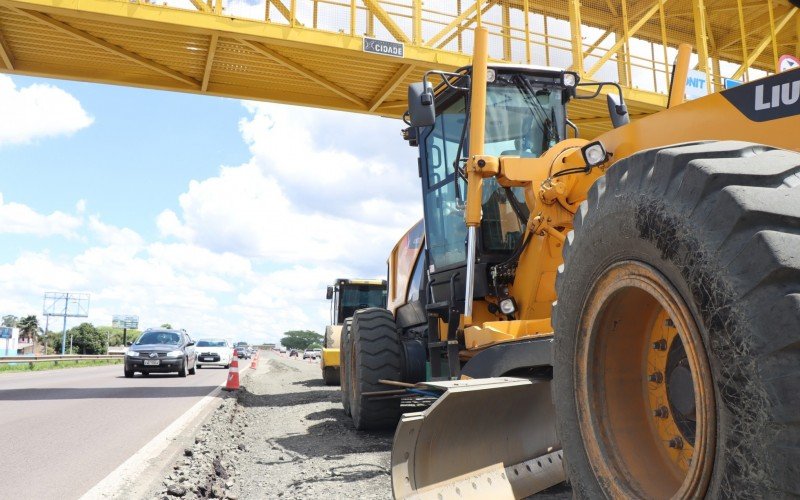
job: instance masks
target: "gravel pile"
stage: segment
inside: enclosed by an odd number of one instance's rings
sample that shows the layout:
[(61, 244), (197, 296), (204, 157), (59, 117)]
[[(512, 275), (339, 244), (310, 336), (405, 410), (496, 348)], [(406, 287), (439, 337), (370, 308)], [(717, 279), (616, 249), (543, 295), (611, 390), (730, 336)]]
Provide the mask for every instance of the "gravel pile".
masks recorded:
[(194, 438), (194, 443), (174, 465), (152, 497), (165, 500), (209, 498), (233, 499), (290, 498), (391, 498), (390, 473), (390, 455), (392, 434), (356, 432), (341, 408), (339, 388), (324, 386), (318, 364), (262, 352), (259, 369), (244, 371), (241, 389), (235, 394), (223, 393), (221, 402)]

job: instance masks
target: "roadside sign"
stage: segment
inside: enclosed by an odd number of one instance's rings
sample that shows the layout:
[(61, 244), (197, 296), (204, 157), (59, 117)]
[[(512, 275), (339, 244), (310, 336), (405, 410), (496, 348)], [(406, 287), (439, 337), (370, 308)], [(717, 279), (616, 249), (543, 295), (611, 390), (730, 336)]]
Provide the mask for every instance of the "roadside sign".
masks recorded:
[(112, 327), (118, 328), (137, 329), (139, 320), (138, 316), (132, 315), (114, 315), (112, 319)]
[(696, 70), (689, 70), (686, 83), (685, 94), (687, 100), (693, 100), (707, 95), (708, 94), (706, 78), (706, 74), (704, 71)]
[(795, 69), (800, 67), (800, 59), (794, 56), (790, 55), (782, 55), (779, 59), (778, 72), (783, 72)]
[(404, 55), (404, 44), (397, 42), (387, 41), (365, 37), (363, 40), (363, 51), (365, 52), (402, 58)]
[(724, 89), (728, 89), (742, 85), (744, 83), (738, 80), (728, 78), (724, 78)]
[(8, 327), (0, 327), (0, 339), (12, 339), (13, 335), (13, 331), (12, 328)]

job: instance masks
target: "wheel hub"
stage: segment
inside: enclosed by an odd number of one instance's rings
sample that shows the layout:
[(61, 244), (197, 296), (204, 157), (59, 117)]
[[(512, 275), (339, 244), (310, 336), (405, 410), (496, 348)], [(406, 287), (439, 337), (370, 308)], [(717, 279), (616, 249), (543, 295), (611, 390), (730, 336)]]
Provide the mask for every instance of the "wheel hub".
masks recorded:
[(711, 379), (702, 339), (689, 308), (665, 277), (650, 267), (637, 261), (627, 261), (609, 267), (597, 281), (591, 291), (582, 315), (581, 326), (586, 335), (579, 341), (576, 374), (582, 435), (598, 479), (609, 497), (637, 498), (695, 498), (703, 496), (713, 464), (715, 414)]

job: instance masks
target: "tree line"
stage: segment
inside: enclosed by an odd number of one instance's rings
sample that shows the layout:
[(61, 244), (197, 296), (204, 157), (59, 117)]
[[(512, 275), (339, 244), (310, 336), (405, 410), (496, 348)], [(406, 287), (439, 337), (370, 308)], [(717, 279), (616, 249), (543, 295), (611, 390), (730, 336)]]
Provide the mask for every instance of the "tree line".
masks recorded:
[[(108, 326), (95, 326), (91, 323), (85, 322), (67, 330), (65, 354), (107, 354), (109, 346), (123, 346), (124, 329)], [(13, 315), (4, 315), (2, 319), (2, 326), (19, 329), (20, 340), (33, 340), (38, 352), (42, 354), (61, 354), (63, 331), (44, 330), (40, 325), (38, 318), (34, 315), (25, 316), (20, 318)], [(138, 338), (141, 330), (127, 329), (127, 341), (130, 342)], [(163, 328), (172, 328), (167, 324), (163, 324)]]
[(301, 330), (297, 331), (289, 331), (285, 332), (283, 337), (279, 343), (288, 349), (304, 350), (307, 349), (322, 348), (321, 342), (323, 341), (324, 337), (316, 332), (307, 330)]

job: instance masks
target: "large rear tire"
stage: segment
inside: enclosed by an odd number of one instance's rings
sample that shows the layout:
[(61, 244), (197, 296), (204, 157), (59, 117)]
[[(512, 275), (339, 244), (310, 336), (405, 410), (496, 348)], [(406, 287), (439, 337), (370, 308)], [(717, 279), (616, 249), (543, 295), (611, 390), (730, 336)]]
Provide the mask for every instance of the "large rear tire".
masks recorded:
[(557, 279), (558, 300), (553, 312), (555, 335), (554, 398), (569, 477), (578, 498), (658, 498), (780, 498), (800, 493), (800, 396), (800, 160), (800, 154), (745, 143), (715, 142), (676, 146), (639, 153), (617, 163), (591, 188), (587, 201), (582, 204), (564, 250), (564, 262)]
[(377, 381), (384, 379), (400, 381), (400, 351), (395, 322), (391, 312), (380, 308), (368, 308), (355, 311), (350, 329), (352, 356), (350, 396), (351, 414), (357, 430), (368, 430), (391, 429), (395, 427), (400, 417), (400, 399), (375, 399), (363, 395), (365, 393), (392, 389)]
[(350, 329), (352, 322), (352, 318), (347, 318), (343, 325), (340, 341), (340, 367), (341, 389), (341, 399), (344, 411), (347, 416), (351, 416), (350, 399), (350, 391), (351, 383), (350, 379), (351, 367), (351, 363), (350, 354), (351, 350)]

